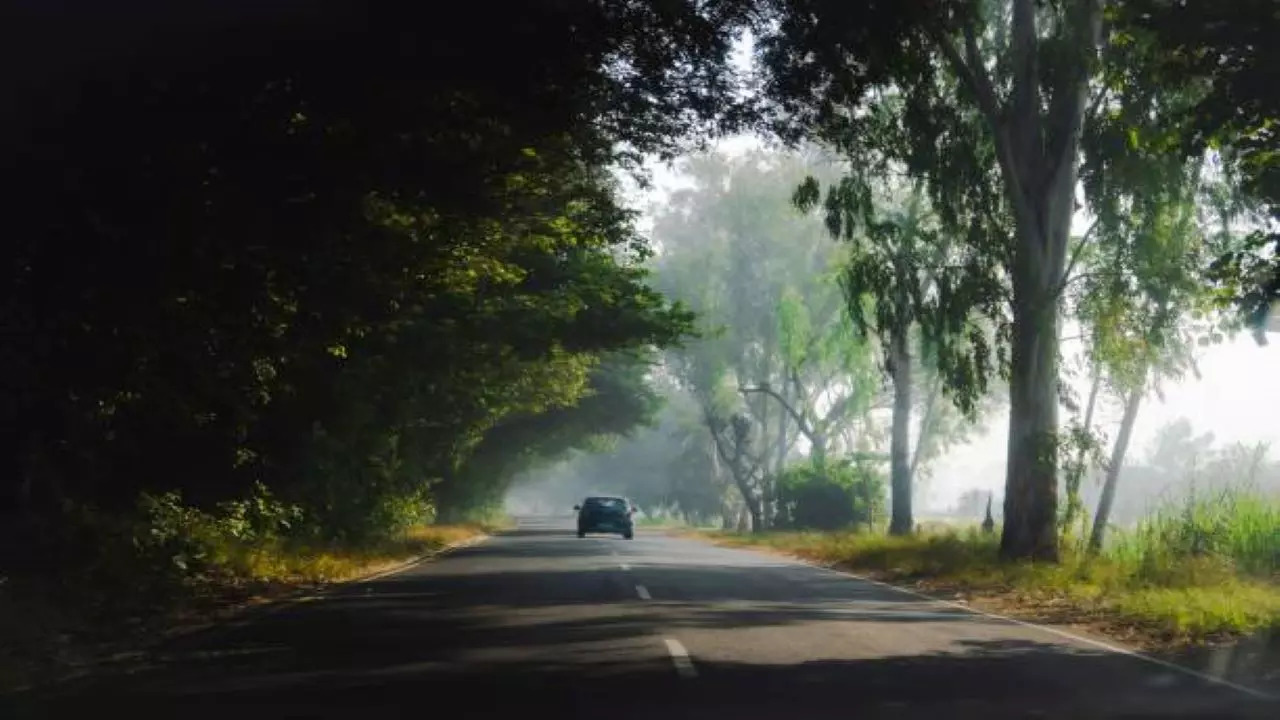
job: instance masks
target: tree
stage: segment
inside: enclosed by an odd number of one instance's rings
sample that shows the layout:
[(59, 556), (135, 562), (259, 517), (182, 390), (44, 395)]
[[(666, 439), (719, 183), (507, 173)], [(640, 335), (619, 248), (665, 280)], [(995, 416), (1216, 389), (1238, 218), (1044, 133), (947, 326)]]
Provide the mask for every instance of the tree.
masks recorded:
[[(1148, 82), (1148, 91), (1181, 94), (1196, 87), (1196, 81), (1152, 74), (1159, 54), (1143, 41), (1099, 0), (916, 3), (912, 4), (847, 3), (819, 0), (777, 0), (774, 29), (760, 42), (771, 96), (796, 122), (781, 122), (786, 136), (816, 136), (836, 144), (855, 138), (877, 118), (866, 99), (891, 90), (907, 98), (903, 116), (910, 135), (908, 167), (915, 176), (926, 179), (944, 229), (982, 245), (1009, 280), (1009, 336), (1010, 431), (1001, 553), (1005, 558), (1057, 558), (1057, 504), (1060, 299), (1070, 271), (1069, 253), (1084, 139), (1090, 127), (1127, 101), (1134, 82)], [(1104, 60), (1114, 49), (1130, 50), (1128, 72), (1111, 72)], [(1007, 221), (1013, 230), (1010, 243), (1000, 243), (1000, 227)]]
[(1275, 152), (1273, 125), (1280, 112), (1274, 88), (1274, 69), (1280, 62), (1280, 51), (1272, 41), (1277, 27), (1276, 7), (1272, 0), (1244, 0), (1228, 3), (1189, 3), (1166, 0), (1138, 0), (1117, 6), (1115, 25), (1151, 40), (1159, 50), (1153, 54), (1155, 80), (1167, 84), (1199, 83), (1206, 89), (1180, 128), (1181, 151), (1188, 157), (1198, 157), (1207, 149), (1222, 149), (1229, 168), (1242, 180), (1242, 190), (1262, 207), (1236, 206), (1235, 212), (1257, 225), (1243, 240), (1222, 247), (1214, 272), (1226, 299), (1234, 303), (1261, 342), (1265, 342), (1264, 331), (1275, 331), (1276, 305), (1280, 298), (1280, 234), (1275, 230), (1280, 219), (1280, 157)]
[(1143, 397), (1151, 390), (1159, 392), (1161, 382), (1194, 369), (1193, 347), (1222, 339), (1221, 326), (1211, 322), (1214, 298), (1205, 290), (1208, 250), (1215, 220), (1207, 191), (1219, 190), (1220, 182), (1207, 179), (1203, 162), (1178, 152), (1179, 136), (1203, 90), (1196, 87), (1162, 87), (1141, 74), (1154, 47), (1141, 36), (1114, 40), (1104, 55), (1108, 110), (1092, 120), (1083, 142), (1085, 157), (1083, 184), (1095, 221), (1089, 233), (1074, 247), (1072, 267), (1085, 257), (1085, 271), (1066, 279), (1079, 285), (1073, 299), (1077, 316), (1087, 328), (1095, 391), (1103, 377), (1122, 403), (1123, 415), (1105, 472), (1105, 479), (1089, 540), (1090, 551), (1100, 550), (1131, 432)]
[[(467, 6), (443, 19), (430, 8), (342, 2), (284, 8), (195, 1), (177, 9), (71, 2), (23, 9), (25, 72), (1, 135), (4, 167), (18, 178), (11, 238), (0, 253), (14, 280), (0, 288), (0, 321), (22, 338), (2, 356), (0, 456), (5, 464), (0, 513), (57, 528), (77, 506), (128, 514), (141, 492), (181, 490), (185, 501), (211, 507), (264, 483), (281, 497), (300, 503), (330, 538), (394, 530), (382, 522), (393, 507), (438, 505), (445, 515), (467, 512), (526, 459), (545, 457), (646, 416), (643, 374), (619, 366), (619, 355), (672, 344), (691, 328), (691, 317), (648, 287), (644, 241), (615, 197), (611, 169), (644, 153), (669, 154), (712, 129), (737, 122), (728, 45), (744, 11), (738, 4), (531, 2), (503, 9)], [(487, 47), (539, 60), (496, 70)]]
[(1204, 433), (1197, 436), (1189, 420), (1184, 417), (1170, 422), (1157, 429), (1155, 437), (1148, 451), (1146, 463), (1168, 478), (1175, 478), (1190, 471), (1194, 471), (1199, 461), (1210, 454), (1215, 440), (1212, 432)]
[[(842, 27), (830, 37), (832, 20), (841, 16), (834, 3), (808, 2), (782, 3), (786, 11), (777, 42), (766, 43), (766, 59), (774, 69), (774, 87), (793, 98), (797, 84), (808, 92), (818, 78), (848, 78), (851, 73), (843, 52), (870, 60), (860, 79), (928, 89), (936, 99), (940, 67), (954, 74), (962, 87), (958, 93), (945, 95), (945, 114), (954, 116), (956, 107), (972, 109), (986, 122), (985, 140), (992, 147), (1000, 174), (1004, 201), (1017, 232), (1005, 262), (1013, 290), (1010, 377), (1010, 431), (1002, 551), (1006, 557), (1056, 558), (1056, 488), (1058, 296), (1064, 277), (1070, 226), (1075, 204), (1079, 141), (1088, 103), (1089, 80), (1101, 39), (1102, 12), (1099, 0), (1079, 0), (1041, 8), (1030, 0), (1013, 0), (1008, 7), (998, 3), (984, 16), (980, 3), (956, 3), (901, 12), (879, 41), (865, 36), (867, 29)], [(858, 106), (864, 83), (845, 81), (829, 85), (823, 107)], [(933, 173), (930, 182), (955, 184), (956, 174)], [(816, 119), (819, 131), (830, 131), (834, 123), (820, 112)], [(803, 52), (824, 45), (821, 55)]]
[[(1079, 143), (1088, 102), (1090, 72), (1101, 40), (1102, 10), (1100, 0), (1063, 3), (1055, 14), (1043, 17), (1033, 0), (1012, 0), (1006, 45), (994, 37), (986, 58), (982, 56), (976, 11), (953, 17), (954, 25), (929, 27), (929, 36), (970, 93), (988, 123), (1017, 235), (1009, 262), (1013, 309), (1010, 373), (1010, 438), (1001, 553), (1007, 557), (1056, 559), (1058, 294), (1065, 279), (1066, 256), (1075, 204)], [(1008, 95), (1002, 100), (988, 71), (987, 57), (1008, 70)], [(963, 54), (953, 39), (957, 29), (963, 37)], [(1000, 16), (991, 20), (994, 26), (1005, 21)]]
[[(987, 339), (969, 318), (963, 318), (968, 306), (958, 314), (962, 319), (958, 328), (947, 320), (955, 318), (954, 296), (964, 297), (980, 274), (942, 237), (919, 184), (909, 190), (885, 181), (876, 183), (868, 178), (890, 176), (894, 172), (892, 144), (895, 132), (867, 141), (872, 151), (851, 155), (854, 172), (829, 190), (824, 204), (827, 230), (850, 247), (843, 278), (847, 311), (860, 334), (875, 333), (883, 350), (885, 372), (893, 386), (892, 429), (890, 442), (892, 503), (890, 533), (906, 534), (914, 528), (911, 499), (923, 441), (937, 429), (937, 398), (945, 384), (937, 363), (958, 358), (953, 335), (962, 332), (974, 348), (969, 362), (982, 362), (989, 352)], [(935, 366), (928, 375), (933, 381), (926, 396), (915, 452), (910, 439), (914, 389), (914, 368), (925, 354)], [(796, 203), (805, 210), (816, 206), (820, 197), (817, 182), (810, 179), (796, 191)], [(958, 400), (970, 409), (975, 386), (985, 383), (985, 373), (967, 374)], [(922, 352), (913, 357), (912, 346), (919, 343)], [(954, 273), (949, 267), (962, 266), (966, 272)]]
[(657, 283), (669, 295), (684, 301), (703, 318), (703, 337), (669, 356), (673, 376), (703, 407), (703, 417), (723, 464), (762, 528), (773, 515), (773, 483), (795, 449), (806, 443), (809, 457), (820, 466), (841, 449), (842, 433), (882, 400), (881, 386), (870, 345), (858, 338), (844, 314), (837, 273), (839, 248), (828, 241), (820, 223), (799, 214), (787, 201), (792, 189), (807, 175), (829, 173), (820, 157), (751, 152), (740, 158), (701, 157), (686, 165), (694, 187), (674, 193), (655, 220), (654, 235), (660, 250), (656, 259)]
[[(992, 344), (974, 310), (982, 306), (982, 296), (999, 296), (1003, 283), (979, 248), (955, 241), (944, 225), (930, 206), (923, 182), (909, 178), (920, 143), (913, 136), (906, 113), (912, 101), (896, 88), (874, 90), (862, 109), (864, 117), (835, 140), (847, 163), (846, 176), (829, 188), (823, 201), (817, 181), (809, 178), (794, 194), (798, 206), (807, 210), (822, 204), (827, 230), (851, 249), (843, 275), (847, 311), (861, 335), (875, 334), (883, 351), (883, 365), (894, 389), (890, 449), (893, 508), (890, 532), (909, 533), (914, 527), (911, 505), (914, 477), (926, 439), (937, 436), (938, 398), (943, 389), (969, 414), (985, 391)], [(927, 382), (915, 451), (910, 440), (916, 372), (912, 368), (927, 359)]]

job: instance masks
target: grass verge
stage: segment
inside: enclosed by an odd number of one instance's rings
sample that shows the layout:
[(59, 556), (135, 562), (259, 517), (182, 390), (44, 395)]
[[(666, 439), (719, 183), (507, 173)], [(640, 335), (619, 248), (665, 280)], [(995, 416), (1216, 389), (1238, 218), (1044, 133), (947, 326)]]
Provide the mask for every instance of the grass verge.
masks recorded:
[(1136, 535), (1116, 544), (1117, 549), (1095, 558), (1069, 550), (1060, 564), (1008, 563), (998, 560), (998, 540), (975, 530), (900, 537), (853, 532), (820, 533), (792, 532), (753, 534), (703, 530), (695, 533), (723, 545), (760, 548), (797, 556), (817, 563), (857, 572), (885, 581), (910, 585), (922, 590), (952, 595), (983, 608), (1048, 622), (1090, 625), (1150, 649), (1202, 644), (1265, 631), (1280, 632), (1280, 586), (1269, 567), (1262, 572), (1246, 572), (1228, 555), (1205, 552), (1183, 556), (1161, 547), (1135, 551)]

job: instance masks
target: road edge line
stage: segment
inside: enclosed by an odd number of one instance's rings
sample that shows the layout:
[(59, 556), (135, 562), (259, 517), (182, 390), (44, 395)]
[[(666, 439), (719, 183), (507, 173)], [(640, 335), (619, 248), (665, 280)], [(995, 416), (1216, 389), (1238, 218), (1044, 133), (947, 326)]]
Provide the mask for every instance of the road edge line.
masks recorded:
[(1023, 620), (975, 608), (968, 605), (871, 578), (860, 574), (814, 563), (803, 559), (797, 559), (797, 563), (844, 577), (856, 579), (918, 598), (944, 604), (973, 614), (1040, 631), (1079, 642), (1117, 654), (1127, 656), (1237, 691), (1263, 701), (1274, 702), (1280, 701), (1279, 696), (1226, 679), (1207, 674), (1182, 665), (1158, 658), (1139, 651), (1122, 647), (1050, 626)]
[(391, 568), (386, 569), (340, 583), (337, 585), (357, 585), (363, 583), (370, 582), (402, 572), (425, 561), (439, 557), (455, 550), (479, 544), (491, 538), (489, 534), (483, 533), (463, 540), (447, 544), (435, 550), (424, 553), (409, 559)]

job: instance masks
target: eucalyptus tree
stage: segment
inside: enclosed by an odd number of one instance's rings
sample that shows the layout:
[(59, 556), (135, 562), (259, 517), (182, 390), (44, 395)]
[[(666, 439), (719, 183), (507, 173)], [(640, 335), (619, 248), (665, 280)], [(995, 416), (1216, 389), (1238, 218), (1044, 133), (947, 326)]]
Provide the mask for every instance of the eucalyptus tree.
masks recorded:
[[(1148, 35), (1120, 33), (1103, 51), (1098, 107), (1084, 133), (1082, 184), (1093, 220), (1089, 230), (1074, 246), (1068, 266), (1068, 301), (1083, 328), (1093, 381), (1084, 422), (1086, 439), (1100, 387), (1109, 387), (1124, 411), (1105, 468), (1105, 478), (1088, 543), (1093, 552), (1101, 547), (1130, 437), (1144, 395), (1161, 391), (1162, 382), (1195, 371), (1194, 347), (1220, 340), (1236, 323), (1213, 312), (1217, 298), (1208, 278), (1213, 247), (1231, 243), (1230, 222), (1224, 223), (1221, 198), (1232, 191), (1229, 180), (1202, 156), (1181, 151), (1189, 125), (1195, 122), (1194, 109), (1209, 90), (1202, 82), (1172, 86), (1158, 82), (1151, 59), (1159, 48)], [(1068, 524), (1072, 523), (1082, 465), (1068, 463)]]
[[(821, 103), (804, 119), (821, 134), (844, 136), (859, 122), (858, 112), (867, 85), (900, 86), (908, 98), (907, 118), (919, 145), (947, 146), (948, 130), (976, 141), (961, 165), (966, 172), (941, 172), (947, 158), (918, 156), (936, 195), (955, 195), (992, 184), (985, 163), (973, 161), (987, 151), (999, 172), (1000, 206), (993, 211), (1009, 216), (1015, 232), (1001, 260), (1008, 274), (1011, 291), (1010, 426), (1002, 552), (1009, 557), (1055, 558), (1058, 325), (1058, 296), (1063, 279), (1077, 182), (1079, 141), (1089, 101), (1090, 81), (1102, 35), (1102, 9), (1100, 0), (1072, 0), (1051, 5), (1022, 0), (1005, 3), (958, 2), (893, 10), (869, 4), (864, 14), (884, 15), (875, 30), (848, 22), (853, 12), (845, 2), (784, 1), (778, 33), (763, 43), (766, 62), (773, 70), (773, 90), (797, 105), (821, 86)], [(975, 118), (982, 124), (973, 132)]]
[[(993, 241), (1001, 224), (1011, 228), (1007, 243), (982, 241), (1008, 281), (1010, 414), (1002, 552), (1005, 557), (1055, 559), (1058, 553), (1059, 351), (1060, 301), (1068, 277), (1073, 218), (1078, 210), (1083, 139), (1090, 124), (1110, 116), (1131, 83), (1154, 81), (1157, 89), (1194, 87), (1194, 81), (1149, 74), (1159, 54), (1132, 40), (1140, 34), (1097, 0), (1066, 0), (1049, 4), (1032, 0), (959, 0), (935, 3), (850, 3), (837, 0), (775, 0), (775, 23), (758, 44), (769, 72), (768, 95), (779, 105), (782, 130), (796, 136), (816, 136), (836, 144), (855, 138), (877, 115), (868, 108), (868, 91), (898, 90), (906, 100), (902, 117), (909, 131), (908, 168), (926, 181), (945, 228), (964, 238), (974, 228)], [(1136, 46), (1129, 73), (1109, 73), (1105, 51)], [(1099, 201), (1085, 185), (1087, 205)]]
[(840, 249), (829, 241), (820, 223), (797, 212), (788, 199), (792, 190), (806, 175), (830, 173), (817, 156), (755, 152), (736, 158), (703, 155), (685, 165), (692, 187), (674, 192), (655, 217), (656, 275), (660, 288), (701, 315), (704, 336), (668, 356), (684, 387), (702, 403), (707, 430), (716, 441), (720, 460), (734, 479), (760, 528), (771, 518), (772, 481), (803, 443), (812, 462), (822, 465), (841, 431), (862, 415), (881, 397), (870, 348), (853, 333), (843, 310), (837, 272)]

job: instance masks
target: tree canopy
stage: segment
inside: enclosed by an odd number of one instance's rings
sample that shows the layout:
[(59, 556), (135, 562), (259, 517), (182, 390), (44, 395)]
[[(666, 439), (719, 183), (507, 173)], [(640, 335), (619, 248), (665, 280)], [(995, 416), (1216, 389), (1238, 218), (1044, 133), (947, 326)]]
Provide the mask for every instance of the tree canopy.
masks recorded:
[[(201, 506), (244, 495), (259, 482), (307, 510), (319, 533), (334, 536), (391, 531), (387, 506), (458, 517), (495, 502), (518, 467), (646, 422), (654, 412), (646, 352), (675, 343), (691, 330), (691, 316), (648, 286), (646, 243), (617, 197), (613, 170), (647, 153), (667, 154), (740, 119), (727, 55), (740, 10), (691, 2), (539, 2), (460, 6), (443, 15), (422, 4), (333, 2), (318, 3), (145, 3), (29, 5), (17, 10), (26, 75), (16, 86), (0, 149), (17, 188), (0, 311), (13, 339), (3, 355), (3, 511), (39, 524), (74, 506), (128, 511), (141, 493), (175, 490)], [(494, 50), (535, 61), (495, 62)]]

